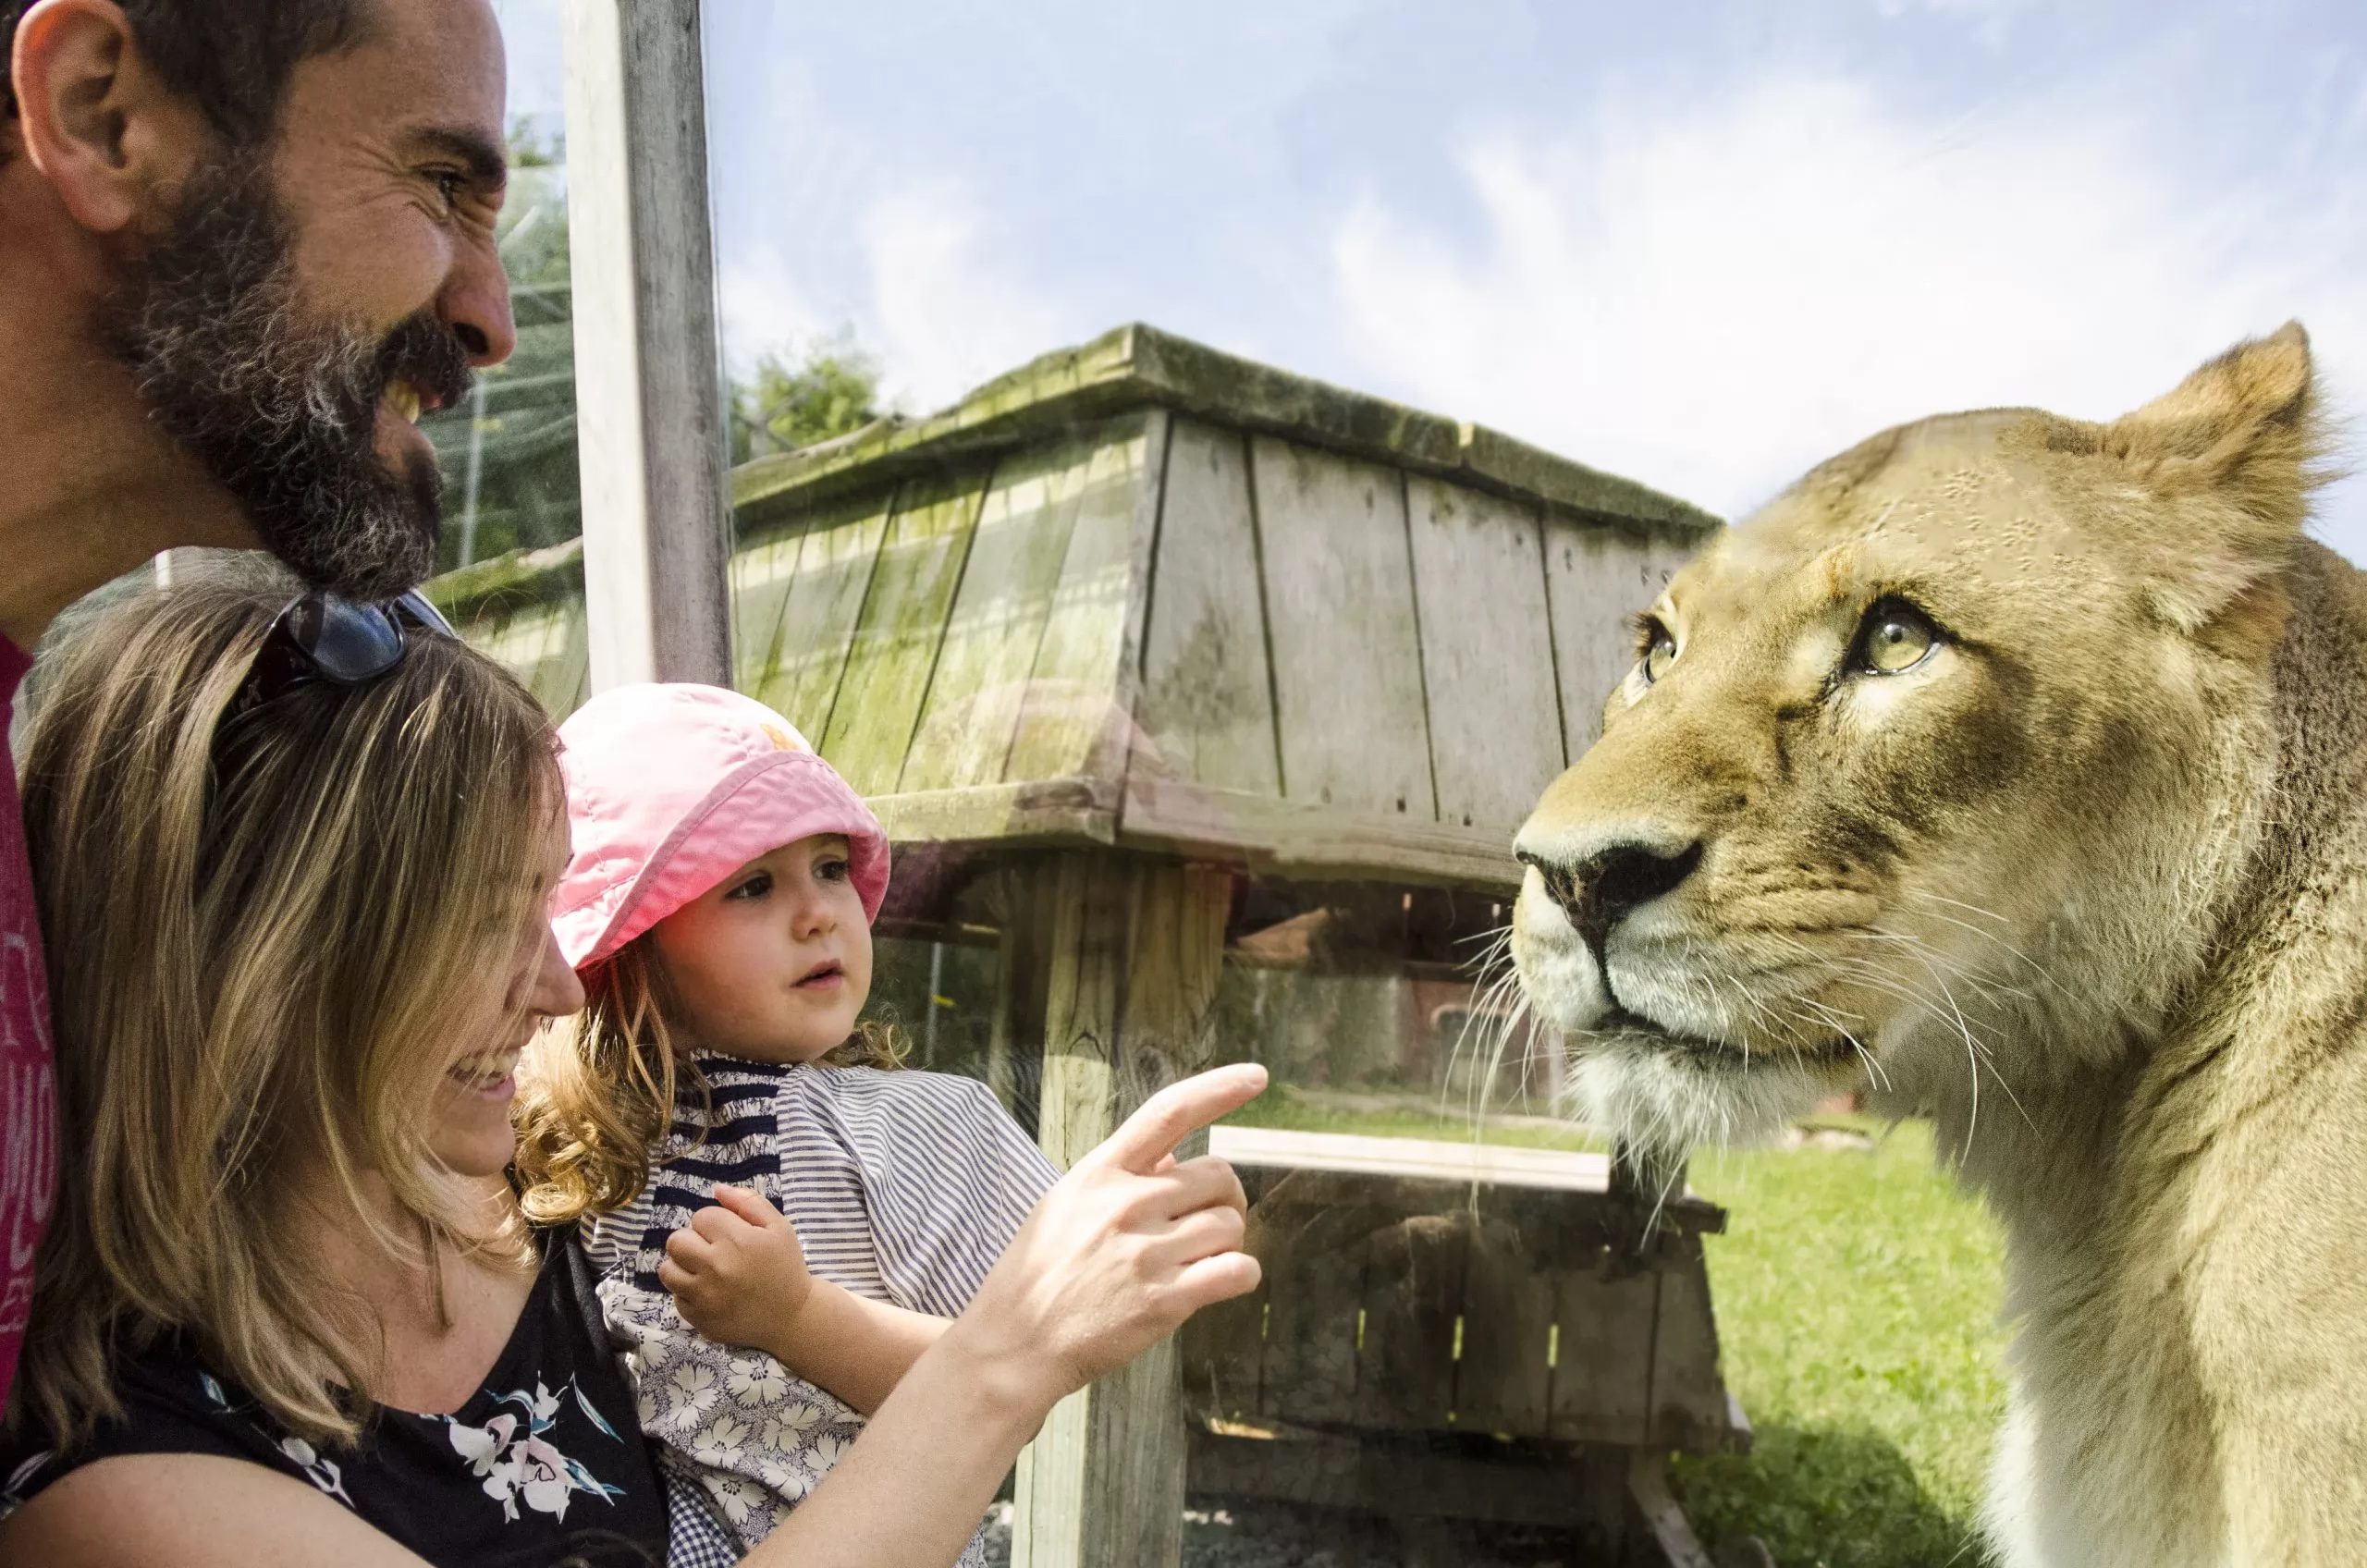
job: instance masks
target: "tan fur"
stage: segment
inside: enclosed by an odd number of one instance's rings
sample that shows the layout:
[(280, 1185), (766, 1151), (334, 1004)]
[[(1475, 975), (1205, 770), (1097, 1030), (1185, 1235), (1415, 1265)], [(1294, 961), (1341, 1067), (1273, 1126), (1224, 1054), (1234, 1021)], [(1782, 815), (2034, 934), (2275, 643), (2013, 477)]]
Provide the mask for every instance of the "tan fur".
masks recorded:
[[(2012, 1568), (2233, 1568), (2367, 1563), (2367, 578), (2301, 534), (2322, 447), (2307, 337), (2294, 325), (2206, 364), (2167, 397), (2106, 425), (2015, 410), (1948, 416), (1892, 431), (1819, 468), (1686, 567), (1654, 609), (1677, 648), (1655, 684), (1635, 670), (1609, 701), (1602, 741), (1548, 790), (1519, 841), (1533, 865), (1516, 912), (1514, 949), (1528, 995), (1576, 1043), (1574, 1085), (1595, 1117), (1669, 1146), (1764, 1132), (1834, 1090), (1865, 1084), (1878, 1108), (1933, 1117), (1947, 1157), (2006, 1225), (2013, 1387), (1988, 1525)], [(1635, 905), (1591, 948), (1571, 916), (1616, 845), (1700, 856), (1681, 882)], [(1901, 594), (1938, 621), (1943, 641), (1907, 673), (1849, 672), (1858, 620), (1883, 594)]]

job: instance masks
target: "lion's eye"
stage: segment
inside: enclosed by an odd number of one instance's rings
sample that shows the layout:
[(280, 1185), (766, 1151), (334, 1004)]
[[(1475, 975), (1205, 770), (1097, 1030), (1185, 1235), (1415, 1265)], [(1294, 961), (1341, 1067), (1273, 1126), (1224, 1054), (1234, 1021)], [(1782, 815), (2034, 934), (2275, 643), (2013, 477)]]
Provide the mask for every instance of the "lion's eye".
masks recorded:
[(1651, 640), (1643, 656), (1642, 671), (1647, 683), (1657, 682), (1665, 673), (1677, 653), (1674, 639), (1664, 629), (1653, 628)]
[(1902, 600), (1887, 599), (1877, 603), (1868, 613), (1860, 641), (1859, 659), (1864, 668), (1882, 674), (1900, 674), (1922, 663), (1941, 639), (1937, 629), (1924, 614)]

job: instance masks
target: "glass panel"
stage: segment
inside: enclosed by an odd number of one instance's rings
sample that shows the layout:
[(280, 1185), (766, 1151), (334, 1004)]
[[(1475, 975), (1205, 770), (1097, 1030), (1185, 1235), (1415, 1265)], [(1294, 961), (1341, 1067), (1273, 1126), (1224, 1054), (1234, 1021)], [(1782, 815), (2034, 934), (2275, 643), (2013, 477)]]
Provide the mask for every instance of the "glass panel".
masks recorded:
[(449, 570), (511, 551), (562, 543), (581, 533), (579, 481), (574, 436), (574, 388), (564, 126), (558, 13), (550, 0), (503, 0), (497, 6), (509, 59), (510, 183), (497, 236), (509, 280), (517, 327), (517, 349), (508, 362), (479, 374), (472, 401), (422, 421), (435, 445), (447, 484), (446, 523), (439, 570)]

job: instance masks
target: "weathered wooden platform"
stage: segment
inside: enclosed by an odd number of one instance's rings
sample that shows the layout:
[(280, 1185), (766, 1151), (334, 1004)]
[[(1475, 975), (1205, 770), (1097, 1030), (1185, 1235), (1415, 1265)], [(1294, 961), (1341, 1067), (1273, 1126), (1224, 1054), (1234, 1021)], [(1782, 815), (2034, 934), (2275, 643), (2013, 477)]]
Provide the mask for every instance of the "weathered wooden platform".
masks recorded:
[[(1022, 367), (939, 414), (743, 466), (731, 477), (738, 534), (730, 567), (736, 684), (783, 712), (867, 796), (898, 843), (982, 842), (1143, 849), (1307, 876), (1344, 875), (1499, 889), (1516, 880), (1506, 844), (1540, 789), (1590, 741), (1603, 696), (1635, 655), (1627, 619), (1719, 523), (1684, 502), (1490, 430), (1314, 382), (1135, 325)], [(556, 714), (581, 702), (589, 678), (580, 548), (572, 544), (481, 564), (438, 581), (433, 591), (473, 640), (517, 670)]]
[(1723, 1211), (1695, 1194), (1631, 1191), (1607, 1154), (1219, 1127), (1210, 1146), (1236, 1165), (1252, 1202), (1249, 1246), (1267, 1272), (1256, 1295), (1203, 1312), (1183, 1334), (1184, 1391), (1196, 1419), (1191, 1474), (1195, 1490), (1243, 1492), (1392, 1514), (1477, 1517), (1567, 1527), (1611, 1561), (1686, 1564), (1704, 1560), (1658, 1477), (1666, 1454), (1747, 1446), (1749, 1427), (1722, 1383), (1700, 1238), (1723, 1228)]

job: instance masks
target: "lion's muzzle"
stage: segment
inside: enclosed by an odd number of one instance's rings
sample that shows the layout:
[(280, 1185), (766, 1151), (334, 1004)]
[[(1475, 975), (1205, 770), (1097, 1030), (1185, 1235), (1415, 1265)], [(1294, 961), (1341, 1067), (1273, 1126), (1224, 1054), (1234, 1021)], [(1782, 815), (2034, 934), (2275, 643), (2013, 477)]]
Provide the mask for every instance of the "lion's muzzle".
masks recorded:
[(1536, 869), (1544, 893), (1561, 909), (1574, 930), (1600, 962), (1611, 931), (1633, 911), (1675, 889), (1700, 864), (1701, 845), (1697, 839), (1672, 852), (1665, 848), (1667, 834), (1654, 839), (1624, 836), (1573, 858), (1568, 853), (1515, 846), (1516, 858)]

